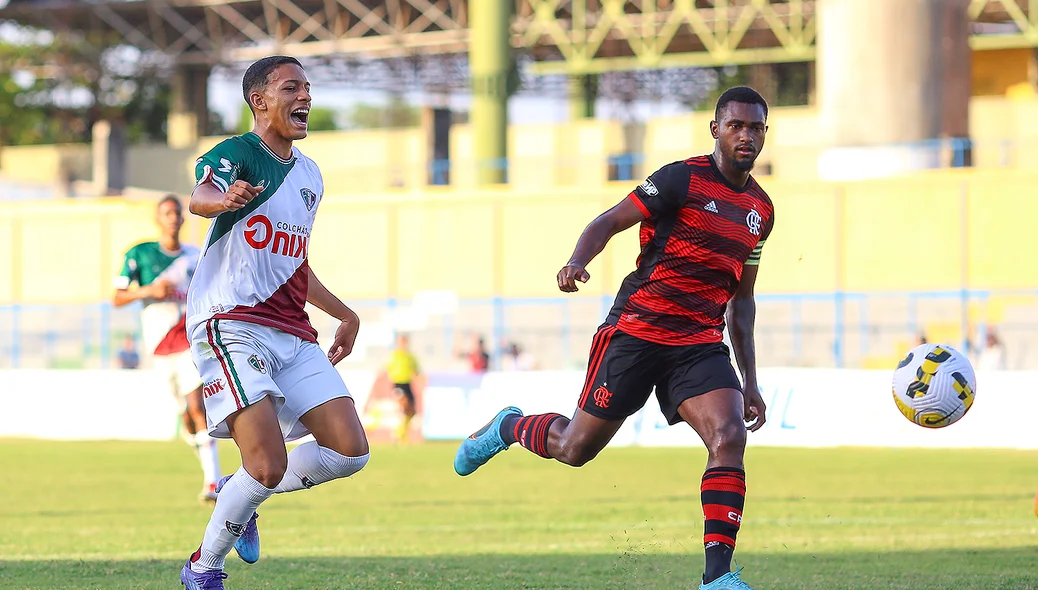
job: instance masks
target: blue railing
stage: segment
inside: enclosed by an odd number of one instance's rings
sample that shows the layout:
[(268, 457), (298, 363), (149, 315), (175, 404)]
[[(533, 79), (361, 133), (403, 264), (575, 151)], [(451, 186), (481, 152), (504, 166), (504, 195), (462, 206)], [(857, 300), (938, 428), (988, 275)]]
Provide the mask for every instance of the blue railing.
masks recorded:
[[(926, 327), (943, 326), (941, 334), (931, 335), (968, 350), (972, 343), (983, 342), (989, 328), (982, 310), (1004, 298), (1011, 298), (1019, 313), (1006, 315), (996, 328), (1007, 346), (1013, 369), (1038, 368), (1038, 290), (957, 290), (890, 293), (837, 292), (809, 294), (758, 294), (757, 341), (758, 359), (761, 366), (790, 365), (861, 367), (872, 357), (883, 358), (900, 353), (904, 346), (915, 342)], [(540, 369), (576, 368), (585, 363), (591, 336), (613, 304), (612, 295), (603, 297), (489, 298), (459, 299), (456, 312), (431, 318), (427, 327), (411, 337), (429, 369), (444, 368), (457, 361), (457, 350), (472, 333), (485, 336), (493, 366), (501, 366), (502, 348), (515, 341), (540, 360)], [(114, 309), (108, 302), (91, 305), (61, 306), (27, 304), (0, 306), (0, 367), (112, 367), (125, 334), (139, 336), (138, 308), (134, 305)], [(377, 325), (391, 309), (410, 305), (409, 300), (352, 300), (365, 325)], [(313, 314), (315, 327), (327, 334), (336, 326), (320, 314)], [(364, 362), (379, 363), (377, 351)], [(972, 324), (968, 311), (981, 310)]]

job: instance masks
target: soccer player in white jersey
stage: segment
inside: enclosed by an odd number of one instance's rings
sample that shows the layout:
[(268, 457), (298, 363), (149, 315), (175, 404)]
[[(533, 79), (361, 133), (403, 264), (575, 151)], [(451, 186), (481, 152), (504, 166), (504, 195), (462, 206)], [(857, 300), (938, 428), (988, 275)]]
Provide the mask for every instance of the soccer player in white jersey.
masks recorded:
[[(292, 145), (305, 137), (311, 100), (307, 78), (297, 59), (278, 55), (262, 59), (248, 67), (243, 80), (243, 94), (255, 117), (254, 131), (222, 142), (196, 162), (197, 185), (191, 197), (190, 212), (213, 219), (189, 294), (187, 326), (195, 362), (204, 379), (204, 400), (210, 433), (217, 438), (233, 438), (241, 453), (243, 467), (220, 483), (218, 499), (201, 544), (181, 571), (181, 580), (188, 590), (223, 589), (225, 555), (234, 547), (242, 559), (251, 564), (260, 557), (255, 509), (272, 494), (301, 490), (358, 472), (368, 462), (368, 442), (350, 394), (333, 365), (351, 352), (360, 325), (357, 315), (322, 285), (308, 265), (307, 255), (311, 229), (325, 188), (318, 166)], [(303, 308), (307, 301), (341, 321), (327, 355), (318, 347), (315, 332)], [(286, 452), (285, 443), (311, 433), (315, 439)]]
[(126, 253), (121, 273), (115, 279), (113, 305), (120, 307), (135, 301), (142, 301), (141, 321), (144, 350), (152, 357), (154, 367), (169, 384), (182, 412), (185, 439), (196, 451), (203, 470), (203, 486), (198, 498), (205, 502), (215, 502), (217, 481), (221, 478), (216, 441), (209, 436), (202, 399), (202, 381), (192, 361), (185, 329), (185, 311), (188, 288), (199, 254), (198, 248), (180, 243), (180, 231), (184, 222), (182, 205), (176, 195), (166, 195), (157, 204), (156, 221), (160, 229), (159, 241), (138, 243)]

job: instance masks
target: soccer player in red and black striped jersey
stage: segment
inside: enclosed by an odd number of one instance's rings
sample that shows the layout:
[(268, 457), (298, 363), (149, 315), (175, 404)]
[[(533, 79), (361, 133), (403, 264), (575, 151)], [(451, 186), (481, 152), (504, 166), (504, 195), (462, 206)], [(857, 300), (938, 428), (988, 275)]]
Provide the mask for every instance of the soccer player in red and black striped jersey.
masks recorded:
[[(701, 590), (749, 590), (730, 566), (742, 515), (746, 487), (743, 460), (748, 430), (755, 431), (765, 423), (765, 405), (758, 390), (753, 335), (755, 308), (753, 292), (761, 251), (773, 227), (774, 209), (771, 200), (749, 173), (765, 141), (768, 103), (751, 87), (728, 88), (718, 100), (710, 131), (716, 140), (714, 153), (672, 163), (656, 171), (628, 197), (590, 223), (579, 238), (574, 253), (557, 278), (560, 290), (573, 293), (590, 278), (585, 268), (615, 234), (639, 223), (641, 248), (636, 270), (624, 280), (610, 314), (593, 339), (586, 382), (571, 420), (555, 413), (525, 416), (515, 407), (504, 408), (491, 422), (463, 442), (455, 458), (455, 470), (466, 476), (515, 442), (536, 454), (573, 466), (583, 466), (608, 444), (626, 418), (644, 406), (654, 387), (660, 408), (671, 424), (686, 421), (705, 442), (709, 455), (701, 490), (705, 524), (706, 565)], [(721, 334), (727, 321), (742, 380), (735, 372)]]

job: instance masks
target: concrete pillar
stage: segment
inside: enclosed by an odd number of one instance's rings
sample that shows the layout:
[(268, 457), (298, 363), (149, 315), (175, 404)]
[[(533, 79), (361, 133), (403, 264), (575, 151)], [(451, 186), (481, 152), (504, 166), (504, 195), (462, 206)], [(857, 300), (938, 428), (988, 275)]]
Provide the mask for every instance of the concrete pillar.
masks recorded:
[(178, 66), (172, 81), (172, 97), (167, 129), (167, 142), (170, 147), (177, 148), (193, 147), (199, 138), (209, 134), (208, 83), (211, 68), (207, 66)]
[(887, 175), (939, 165), (941, 151), (935, 140), (944, 137), (966, 137), (968, 130), (968, 105), (970, 93), (970, 49), (968, 43), (967, 0), (820, 0), (817, 72), (821, 130), (826, 148), (819, 160), (819, 175), (829, 179)]
[(595, 117), (595, 104), (598, 93), (597, 75), (576, 75), (569, 77), (569, 107), (571, 120), (588, 119)]
[(92, 157), (93, 181), (96, 193), (101, 196), (121, 194), (126, 185), (127, 176), (126, 163), (126, 135), (124, 126), (120, 124), (114, 124), (106, 120), (102, 120), (95, 123), (92, 129)]
[(477, 184), (482, 185), (506, 183), (507, 152), (508, 98), (515, 88), (515, 67), (510, 42), (510, 21), (512, 9), (510, 3), (499, 0), (481, 0), (469, 3), (470, 35), (469, 63), (472, 86), (472, 100), (471, 123), (474, 146), (473, 154), (476, 160)]

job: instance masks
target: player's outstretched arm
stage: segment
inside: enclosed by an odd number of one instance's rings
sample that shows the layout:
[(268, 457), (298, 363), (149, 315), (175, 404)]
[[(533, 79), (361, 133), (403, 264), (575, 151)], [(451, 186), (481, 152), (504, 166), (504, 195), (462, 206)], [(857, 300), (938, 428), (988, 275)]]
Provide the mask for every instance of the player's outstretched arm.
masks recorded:
[(244, 207), (263, 191), (263, 186), (256, 187), (243, 180), (238, 179), (225, 192), (213, 182), (202, 182), (196, 186), (191, 195), (189, 206), (189, 211), (193, 214), (208, 218), (215, 217), (225, 212), (235, 211)]
[(328, 357), (332, 364), (336, 364), (351, 353), (358, 333), (360, 324), (359, 316), (326, 288), (317, 278), (311, 269), (307, 266), (308, 278), (307, 301), (341, 322), (335, 333), (335, 338), (328, 352)]
[(745, 264), (743, 270), (742, 276), (734, 296), (729, 304), (726, 318), (737, 363), (743, 377), (745, 408), (744, 418), (747, 422), (756, 421), (748, 428), (752, 431), (759, 429), (765, 422), (765, 405), (761, 396), (757, 380), (754, 337), (755, 311), (754, 288), (758, 266), (754, 264)]
[(578, 292), (577, 281), (586, 283), (590, 276), (585, 269), (586, 265), (603, 250), (612, 236), (644, 220), (646, 216), (629, 197), (597, 217), (585, 229), (579, 238), (572, 256), (557, 276), (558, 286), (564, 292)]
[(172, 290), (171, 285), (166, 281), (160, 279), (146, 286), (137, 288), (132, 290), (128, 289), (116, 289), (113, 298), (113, 307), (119, 307), (124, 306), (138, 300), (149, 298), (160, 300), (164, 300), (171, 294)]

